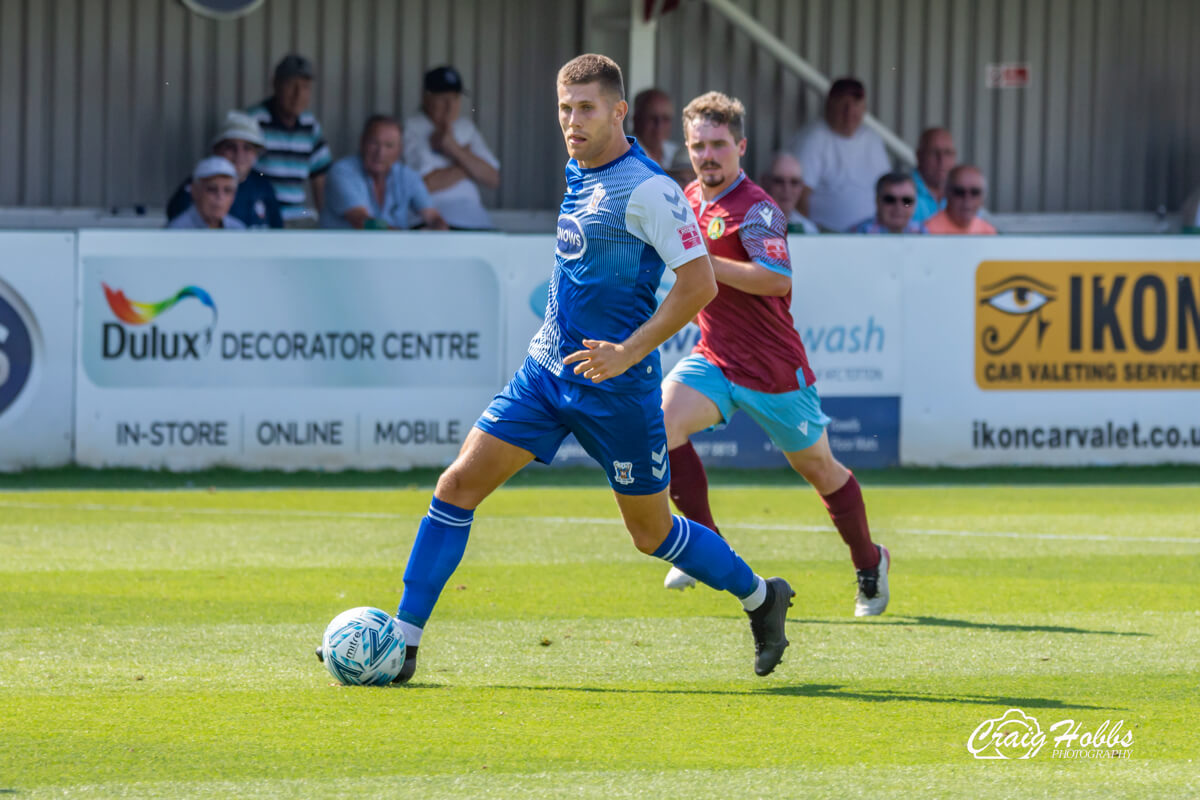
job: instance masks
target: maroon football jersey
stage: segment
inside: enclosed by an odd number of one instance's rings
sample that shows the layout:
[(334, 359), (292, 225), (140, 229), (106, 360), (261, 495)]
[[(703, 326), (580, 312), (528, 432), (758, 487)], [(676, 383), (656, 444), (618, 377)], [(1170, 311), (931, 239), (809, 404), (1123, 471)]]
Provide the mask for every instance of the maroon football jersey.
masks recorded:
[[(769, 393), (779, 393), (801, 389), (796, 370), (802, 370), (805, 387), (815, 381), (801, 338), (794, 326), (790, 310), (791, 290), (783, 297), (750, 294), (721, 283), (718, 294), (698, 315), (702, 337), (693, 350), (720, 368), (730, 381), (746, 388)], [(710, 254), (734, 260), (754, 262), (764, 268), (790, 276), (792, 272), (787, 243), (787, 218), (766, 192), (741, 173), (733, 185), (712, 201), (704, 202), (699, 181), (692, 181), (684, 191), (696, 214)]]

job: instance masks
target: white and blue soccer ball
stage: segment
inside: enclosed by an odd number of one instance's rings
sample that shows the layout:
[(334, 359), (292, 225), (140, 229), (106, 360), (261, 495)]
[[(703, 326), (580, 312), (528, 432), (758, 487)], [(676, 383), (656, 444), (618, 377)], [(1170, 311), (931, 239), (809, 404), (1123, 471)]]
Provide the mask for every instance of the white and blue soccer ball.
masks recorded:
[(342, 612), (330, 622), (324, 633), (322, 645), (323, 662), (333, 677), (344, 685), (360, 685), (383, 686), (393, 682), (404, 664), (406, 650), (404, 633), (395, 618), (384, 611), (373, 607), (359, 607)]

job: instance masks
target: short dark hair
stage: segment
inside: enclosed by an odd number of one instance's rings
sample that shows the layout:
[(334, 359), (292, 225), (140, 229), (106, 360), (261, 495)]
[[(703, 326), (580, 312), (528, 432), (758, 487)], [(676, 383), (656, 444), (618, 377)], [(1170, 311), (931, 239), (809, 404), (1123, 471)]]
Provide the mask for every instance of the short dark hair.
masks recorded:
[(403, 129), (401, 124), (395, 117), (385, 114), (377, 113), (370, 116), (365, 122), (360, 135), (360, 142), (363, 141), (374, 126), (380, 124), (385, 124), (395, 126), (403, 135)]
[(875, 193), (878, 198), (887, 188), (907, 182), (916, 184), (910, 174), (897, 171), (883, 174), (877, 181), (875, 187)]
[(702, 119), (714, 125), (727, 125), (736, 142), (744, 138), (744, 126), (745, 108), (739, 100), (717, 91), (712, 91), (694, 98), (683, 110), (683, 120), (686, 139), (687, 125)]
[(625, 100), (623, 77), (619, 65), (609, 57), (598, 54), (583, 54), (572, 59), (562, 66), (557, 75), (557, 84), (570, 85), (598, 82), (604, 90), (616, 95), (618, 100)]

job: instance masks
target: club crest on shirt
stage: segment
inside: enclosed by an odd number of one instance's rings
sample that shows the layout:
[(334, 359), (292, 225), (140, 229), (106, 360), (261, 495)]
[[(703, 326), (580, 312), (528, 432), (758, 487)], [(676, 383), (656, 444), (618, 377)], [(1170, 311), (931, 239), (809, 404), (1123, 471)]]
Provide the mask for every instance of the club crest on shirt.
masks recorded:
[(599, 210), (600, 204), (605, 197), (607, 193), (602, 185), (597, 184), (590, 197), (585, 213), (595, 213)]
[(631, 474), (632, 468), (632, 462), (613, 461), (614, 475), (614, 479), (619, 483), (623, 485), (628, 485), (634, 483), (634, 479)]
[(587, 241), (583, 226), (577, 218), (568, 214), (563, 214), (558, 217), (557, 232), (557, 242), (556, 251), (558, 255), (567, 260), (574, 260), (583, 256), (587, 248)]
[(723, 217), (719, 216), (714, 216), (710, 221), (707, 227), (707, 234), (709, 238), (715, 240), (720, 238), (725, 233), (725, 222)]

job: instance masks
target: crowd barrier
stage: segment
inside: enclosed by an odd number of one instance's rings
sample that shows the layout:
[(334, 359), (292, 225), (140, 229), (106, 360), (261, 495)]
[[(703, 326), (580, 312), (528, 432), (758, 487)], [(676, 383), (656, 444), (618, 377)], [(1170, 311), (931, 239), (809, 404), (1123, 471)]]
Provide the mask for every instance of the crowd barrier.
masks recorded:
[[(227, 233), (88, 230), (76, 232), (0, 233), (0, 469), (71, 464), (192, 470), (213, 466), (290, 469), (406, 468), (447, 464), (484, 405), (522, 359), (544, 311), (555, 242), (552, 235), (286, 232)], [(818, 379), (834, 451), (850, 466), (934, 465), (967, 466), (1198, 462), (1200, 458), (1200, 267), (1191, 239), (1170, 237), (981, 237), (977, 238), (798, 236), (790, 240), (795, 271), (792, 309)], [(782, 455), (743, 414), (724, 429), (698, 435), (697, 447), (710, 465), (782, 466)], [(661, 347), (665, 370), (692, 348), (699, 332), (691, 325)], [(586, 462), (582, 449), (568, 439), (556, 463)]]

